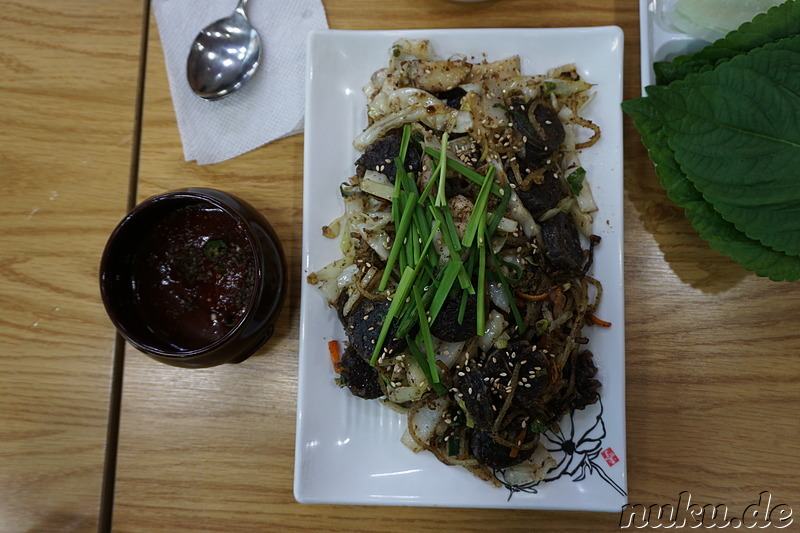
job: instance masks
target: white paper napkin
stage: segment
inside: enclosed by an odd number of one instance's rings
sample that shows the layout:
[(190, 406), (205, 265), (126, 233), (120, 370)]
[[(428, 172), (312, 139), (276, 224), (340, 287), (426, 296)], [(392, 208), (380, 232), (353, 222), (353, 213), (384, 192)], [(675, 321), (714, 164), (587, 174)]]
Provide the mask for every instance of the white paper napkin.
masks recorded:
[(246, 7), (247, 16), (260, 35), (262, 47), (261, 63), (253, 77), (237, 92), (217, 101), (205, 101), (191, 91), (186, 78), (186, 61), (193, 39), (204, 26), (233, 13), (238, 0), (154, 0), (153, 7), (163, 49), (171, 93), (186, 160), (206, 164), (217, 163), (245, 153), (267, 143), (302, 131), (304, 108), (305, 48), (307, 34), (313, 29), (324, 29), (328, 27), (324, 8), (320, 0), (251, 0)]

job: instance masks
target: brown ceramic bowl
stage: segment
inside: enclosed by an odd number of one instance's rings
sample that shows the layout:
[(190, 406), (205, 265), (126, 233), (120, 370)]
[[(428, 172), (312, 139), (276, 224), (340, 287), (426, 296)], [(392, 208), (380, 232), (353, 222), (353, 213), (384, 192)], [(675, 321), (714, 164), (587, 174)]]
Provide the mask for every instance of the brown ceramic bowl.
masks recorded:
[(285, 297), (287, 282), (285, 260), (279, 239), (266, 219), (252, 206), (233, 195), (212, 189), (189, 188), (170, 192), (147, 199), (132, 210), (119, 224), (110, 236), (101, 261), (100, 274), (101, 295), (109, 316), (121, 335), (136, 348), (158, 361), (180, 367), (199, 368), (244, 361), (261, 347), (271, 336)]

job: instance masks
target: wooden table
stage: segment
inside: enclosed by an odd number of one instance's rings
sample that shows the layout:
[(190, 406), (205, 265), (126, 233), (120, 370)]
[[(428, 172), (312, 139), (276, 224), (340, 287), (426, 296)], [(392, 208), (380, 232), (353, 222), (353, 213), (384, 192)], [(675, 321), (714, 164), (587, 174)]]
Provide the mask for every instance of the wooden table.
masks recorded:
[[(303, 136), (296, 135), (211, 167), (184, 162), (154, 20), (143, 2), (100, 3), (95, 0), (68, 0), (27, 5), (0, 0), (0, 102), (0, 392), (0, 531), (89, 531), (109, 525), (113, 495), (113, 526), (116, 531), (601, 531), (618, 529), (618, 514), (448, 509), (354, 507), (297, 504), (292, 496), (301, 254)], [(675, 505), (684, 490), (699, 504), (725, 504), (738, 514), (768, 490), (774, 501), (800, 509), (800, 430), (795, 411), (800, 405), (800, 284), (774, 283), (754, 276), (707, 247), (661, 189), (635, 130), (625, 119), (625, 239), (628, 465), (630, 503)], [(287, 301), (271, 343), (245, 364), (190, 371), (161, 365), (118, 343), (100, 302), (96, 273), (105, 238), (132, 202), (183, 185), (216, 187), (246, 197), (269, 218), (283, 241), (292, 278)], [(444, 27), (548, 27), (616, 24), (626, 32), (625, 93), (628, 99), (639, 94), (638, 3), (631, 0), (524, 1), (498, 0), (473, 5), (434, 0), (357, 1), (326, 0), (330, 28), (373, 29)], [(107, 428), (112, 451), (119, 422), (118, 454), (110, 453), (103, 476)], [(111, 383), (123, 376), (120, 413)]]

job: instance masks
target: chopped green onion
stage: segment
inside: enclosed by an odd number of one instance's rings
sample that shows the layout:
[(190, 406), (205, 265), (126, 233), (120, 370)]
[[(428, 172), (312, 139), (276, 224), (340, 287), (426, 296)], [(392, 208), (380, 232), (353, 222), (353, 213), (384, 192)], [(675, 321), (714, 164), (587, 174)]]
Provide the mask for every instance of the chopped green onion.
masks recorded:
[[(447, 163), (448, 167), (458, 172), (467, 178), (479, 185), (482, 185), (484, 181), (484, 176), (472, 169), (466, 166), (455, 159), (451, 158), (447, 158)], [(440, 152), (427, 146), (424, 151), (435, 158), (440, 159)], [(499, 197), (502, 193), (499, 185), (498, 185), (493, 182), (491, 192)]]
[(502, 272), (501, 267), (501, 263), (504, 263), (502, 259), (497, 256), (490, 248), (492, 258), (495, 265), (495, 275), (498, 279), (508, 302), (518, 330), (520, 333), (524, 333), (526, 329), (525, 323), (522, 318), (518, 308), (517, 308), (511, 288), (511, 281)]
[(396, 229), (395, 239), (381, 279), (377, 290), (381, 291), (385, 290), (394, 265), (402, 248), (407, 244), (404, 241), (410, 224), (413, 217), (413, 212), (416, 206), (418, 199), (417, 194), (411, 193), (409, 196), (408, 201), (404, 206), (399, 225)]
[(369, 364), (374, 366), (379, 356), (381, 350), (384, 344), (394, 317), (399, 313), (407, 298), (416, 277), (417, 271), (410, 267), (406, 267), (402, 275), (396, 291), (384, 321)]
[[(517, 283), (522, 279), (523, 272), (522, 268), (515, 264), (504, 260), (492, 251), (493, 252), (493, 256), (497, 263), (497, 276), (503, 276), (511, 286)], [(501, 266), (511, 270), (514, 272), (514, 276), (505, 275), (500, 269)]]
[(528, 422), (528, 429), (533, 432), (542, 433), (547, 431), (548, 429), (547, 425), (541, 420), (537, 418), (532, 421)]
[[(413, 313), (406, 313), (405, 310), (402, 314), (403, 316), (399, 325), (397, 334), (402, 337), (411, 330), (415, 323), (409, 316), (413, 316)], [(438, 228), (438, 222), (434, 222), (431, 233), (422, 250), (420, 255), (425, 256), (430, 248), (433, 240), (433, 237)], [(423, 269), (424, 262), (420, 261), (414, 269), (416, 273), (421, 269)], [(425, 293), (423, 297), (424, 301), (430, 301), (431, 295), (429, 297), (430, 290)], [(421, 285), (426, 285), (424, 276), (420, 279)]]
[(379, 373), (380, 376), (389, 388), (394, 389), (396, 388), (392, 382), (382, 373)]
[(406, 256), (408, 264), (416, 265), (418, 263), (420, 250), (419, 239), (416, 228), (413, 224), (409, 228), (407, 237), (408, 241), (407, 246), (405, 246), (406, 252)]
[(411, 136), (411, 124), (404, 124), (403, 129), (399, 153), (399, 157), (402, 163), (404, 163), (407, 152), (408, 147)]
[(568, 175), (566, 179), (570, 186), (571, 190), (574, 195), (579, 195), (583, 187), (584, 181), (586, 175), (586, 171), (583, 167), (579, 167)]
[(443, 239), (450, 253), (451, 257), (457, 257), (457, 253), (462, 248), (453, 224), (452, 231), (447, 222), (446, 213), (450, 211), (446, 207), (431, 205), (429, 203), (429, 210), (440, 226)]
[(420, 195), (422, 200), (426, 200), (430, 192), (433, 187), (437, 182), (436, 178), (435, 178), (440, 171), (440, 167), (443, 163), (441, 160), (434, 169), (429, 180), (427, 184)]
[(447, 452), (449, 456), (454, 457), (459, 455), (460, 451), (460, 439), (454, 436), (450, 436), (447, 441)]
[(537, 336), (541, 336), (548, 330), (550, 322), (546, 319), (541, 319), (535, 323), (536, 333)]
[(415, 302), (418, 314), (420, 326), (420, 330), (419, 334), (422, 338), (426, 352), (427, 360), (431, 374), (431, 378), (434, 383), (439, 383), (440, 379), (436, 363), (436, 359), (433, 347), (433, 343), (430, 331), (430, 326), (428, 316), (417, 287), (415, 285), (412, 289), (413, 298)]
[(502, 190), (501, 201), (489, 223), (487, 229), (487, 234), (489, 238), (491, 238), (504, 215), (511, 198), (511, 193), (512, 189), (507, 181)]
[(444, 217), (445, 229), (450, 235), (453, 242), (454, 249), (451, 249), (451, 252), (460, 252), (462, 249), (461, 243), (455, 225), (450, 208), (445, 204), (441, 207)]
[(476, 326), (477, 335), (482, 336), (485, 334), (485, 308), (486, 286), (486, 248), (484, 232), (485, 226), (480, 226), (478, 230), (478, 255), (479, 259), (478, 276), (477, 301), (477, 328)]
[[(441, 151), (439, 169), (439, 179), (437, 196), (435, 200), (435, 205), (440, 206), (446, 205), (445, 189), (445, 185), (447, 165), (447, 159), (446, 155), (447, 153), (448, 133), (444, 131), (441, 141)], [(431, 178), (434, 179), (435, 175)]]
[(401, 194), (401, 184), (400, 180), (395, 179), (394, 186), (392, 202), (392, 213), (391, 217), (392, 221), (396, 223), (399, 221), (402, 211), (402, 207), (403, 197)]
[(462, 242), (463, 247), (470, 247), (475, 239), (479, 232), (485, 231), (486, 222), (485, 217), (488, 200), (488, 196), (491, 184), (493, 184), (494, 166), (490, 166), (485, 177), (475, 203), (467, 224)]
[(465, 290), (470, 294), (475, 294), (475, 290), (473, 286), (471, 281), (471, 277), (467, 274), (466, 269), (462, 266), (458, 272), (458, 276), (460, 287)]
[(461, 325), (465, 316), (468, 299), (469, 295), (468, 291), (464, 289), (462, 292), (461, 300), (457, 320), (459, 325)]
[(407, 191), (411, 193), (418, 193), (418, 192), (413, 173), (409, 172), (403, 167), (404, 163), (398, 156), (393, 160), (397, 169), (396, 180), (401, 180), (401, 186)]
[(408, 336), (405, 336), (406, 341), (410, 352), (415, 359), (425, 375), (429, 383), (431, 383), (433, 389), (440, 395), (445, 395), (447, 391), (440, 382), (434, 382), (425, 356), (419, 349), (415, 341)]
[(515, 129), (528, 139), (533, 139), (538, 137), (527, 115), (499, 103), (494, 105), (494, 107), (498, 107), (502, 109), (511, 116), (512, 123), (514, 124)]
[(450, 291), (464, 264), (459, 260), (451, 259), (447, 264), (444, 270), (441, 284), (438, 286), (429, 309), (429, 314), (431, 322), (435, 321), (438, 314), (449, 295)]

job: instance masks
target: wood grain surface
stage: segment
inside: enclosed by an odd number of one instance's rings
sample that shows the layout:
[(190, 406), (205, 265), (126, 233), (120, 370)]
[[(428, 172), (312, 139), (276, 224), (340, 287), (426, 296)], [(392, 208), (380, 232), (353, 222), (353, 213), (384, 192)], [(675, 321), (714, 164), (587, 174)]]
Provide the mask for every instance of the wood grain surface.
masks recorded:
[[(54, 2), (35, 8), (0, 0), (0, 65), (6, 65), (0, 138), (0, 303), (4, 312), (0, 325), (0, 531), (89, 531), (96, 524), (113, 334), (99, 302), (95, 269), (105, 238), (124, 210), (133, 117), (141, 3), (126, 3), (92, 14), (96, 0)], [(246, 363), (203, 370), (183, 370), (162, 365), (129, 348), (126, 353), (114, 517), (115, 531), (342, 531), (611, 531), (619, 528), (619, 514), (317, 505), (298, 505), (292, 495), (301, 260), (303, 135), (277, 141), (228, 162), (207, 166), (184, 162), (155, 23), (150, 19), (141, 148), (132, 161), (138, 164), (136, 200), (182, 186), (211, 186), (245, 197), (266, 215), (283, 241), (291, 276), (288, 298), (271, 342)], [(630, 503), (677, 504), (679, 492), (690, 491), (694, 502), (726, 505), (737, 512), (757, 501), (763, 490), (800, 513), (800, 429), (794, 412), (800, 405), (800, 284), (775, 283), (755, 276), (708, 248), (661, 189), (631, 121), (625, 120), (625, 239), (628, 481)], [(639, 4), (632, 0), (496, 0), (472, 4), (435, 0), (386, 1), (328, 0), (324, 2), (331, 29), (590, 26), (616, 24), (625, 30), (625, 96), (639, 95)], [(10, 35), (17, 24), (38, 25), (37, 14), (58, 34), (57, 44), (35, 40), (25, 61), (11, 51), (27, 49)], [(77, 89), (88, 79), (105, 90), (87, 97)], [(22, 91), (11, 81), (34, 76), (34, 91)], [(79, 20), (90, 27), (91, 38), (72, 35)], [(83, 55), (95, 51), (101, 68), (87, 75), (98, 64)]]
[(114, 332), (100, 301), (97, 275), (100, 256), (109, 233), (126, 212), (142, 17), (141, 2), (121, 2), (111, 10), (94, 0), (43, 1), (34, 3), (0, 0), (0, 310), (0, 532), (89, 531), (96, 529), (100, 500)]

